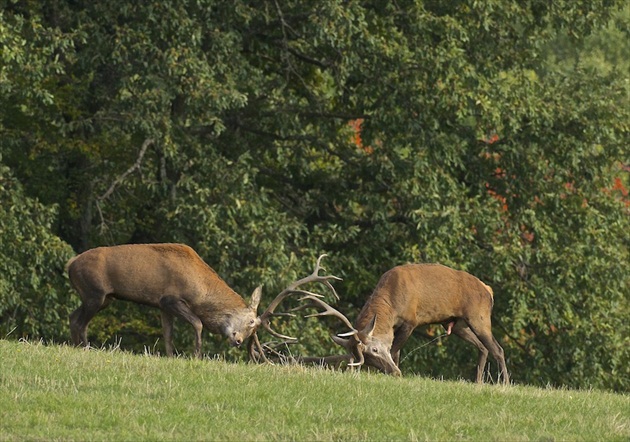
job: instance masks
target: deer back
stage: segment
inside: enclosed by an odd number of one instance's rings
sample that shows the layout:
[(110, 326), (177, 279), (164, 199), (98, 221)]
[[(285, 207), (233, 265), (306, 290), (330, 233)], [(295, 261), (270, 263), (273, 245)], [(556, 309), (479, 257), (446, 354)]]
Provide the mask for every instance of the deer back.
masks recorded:
[(185, 300), (192, 308), (204, 306), (213, 310), (241, 309), (247, 306), (243, 298), (231, 289), (198, 255), (192, 248), (181, 244), (134, 244), (91, 249), (79, 255), (68, 263), (68, 273), (72, 283), (82, 297), (109, 295), (113, 297), (157, 307), (162, 297), (171, 296)]
[(424, 324), (445, 322), (451, 318), (462, 317), (487, 312), (492, 309), (493, 300), (491, 288), (472, 275), (438, 264), (408, 264), (395, 267), (383, 274), (374, 291), (359, 314), (356, 324), (358, 330), (363, 329), (376, 314), (377, 319), (374, 330), (375, 335), (390, 333), (393, 328), (405, 323), (413, 327)]

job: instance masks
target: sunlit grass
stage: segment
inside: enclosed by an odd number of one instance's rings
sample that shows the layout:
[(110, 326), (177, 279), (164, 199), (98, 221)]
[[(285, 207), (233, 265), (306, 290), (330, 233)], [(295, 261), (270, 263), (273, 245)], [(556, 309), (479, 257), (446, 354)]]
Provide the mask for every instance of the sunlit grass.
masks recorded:
[(294, 440), (627, 440), (630, 436), (630, 396), (594, 391), (554, 390), (520, 386), (477, 385), (465, 382), (444, 382), (414, 376), (399, 378), (363, 373), (343, 373), (305, 367), (232, 364), (217, 360), (170, 359), (148, 355), (135, 355), (115, 350), (85, 350), (64, 346), (44, 346), (40, 344), (0, 340), (0, 440)]

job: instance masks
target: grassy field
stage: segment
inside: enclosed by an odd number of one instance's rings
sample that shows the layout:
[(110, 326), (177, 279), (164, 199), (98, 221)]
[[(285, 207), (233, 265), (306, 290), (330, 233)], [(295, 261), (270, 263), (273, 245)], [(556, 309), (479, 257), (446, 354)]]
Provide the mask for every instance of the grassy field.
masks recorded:
[(557, 440), (630, 441), (630, 396), (594, 391), (551, 390), (520, 386), (477, 385), (465, 382), (446, 382), (417, 377), (394, 378), (378, 374), (333, 372), (316, 368), (236, 364), (213, 360), (172, 359), (131, 354), (114, 350), (83, 350), (65, 346), (45, 346), (41, 344), (0, 340), (0, 440), (98, 440), (117, 441), (140, 440), (436, 440), (498, 440), (502, 441)]

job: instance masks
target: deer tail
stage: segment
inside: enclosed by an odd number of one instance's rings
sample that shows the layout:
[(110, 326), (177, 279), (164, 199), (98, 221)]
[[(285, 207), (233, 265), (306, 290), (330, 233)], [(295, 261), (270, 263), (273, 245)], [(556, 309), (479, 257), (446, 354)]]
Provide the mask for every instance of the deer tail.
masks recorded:
[(491, 297), (492, 302), (492, 306), (494, 303), (494, 295), (493, 290), (490, 286), (486, 284), (481, 281), (480, 281), (481, 283), (489, 293)]

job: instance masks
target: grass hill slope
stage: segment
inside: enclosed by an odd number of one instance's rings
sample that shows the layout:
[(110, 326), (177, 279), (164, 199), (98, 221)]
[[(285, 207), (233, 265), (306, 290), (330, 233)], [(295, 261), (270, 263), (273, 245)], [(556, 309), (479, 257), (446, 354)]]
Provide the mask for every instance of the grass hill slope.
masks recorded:
[(46, 346), (36, 343), (0, 340), (0, 440), (104, 440), (113, 441), (146, 440), (439, 440), (628, 440), (630, 436), (630, 396), (596, 391), (578, 391), (543, 389), (521, 386), (477, 385), (465, 382), (443, 382), (415, 376), (395, 378), (378, 374), (333, 372), (315, 368), (238, 364), (212, 360), (171, 359), (106, 350), (85, 350), (64, 346)]

